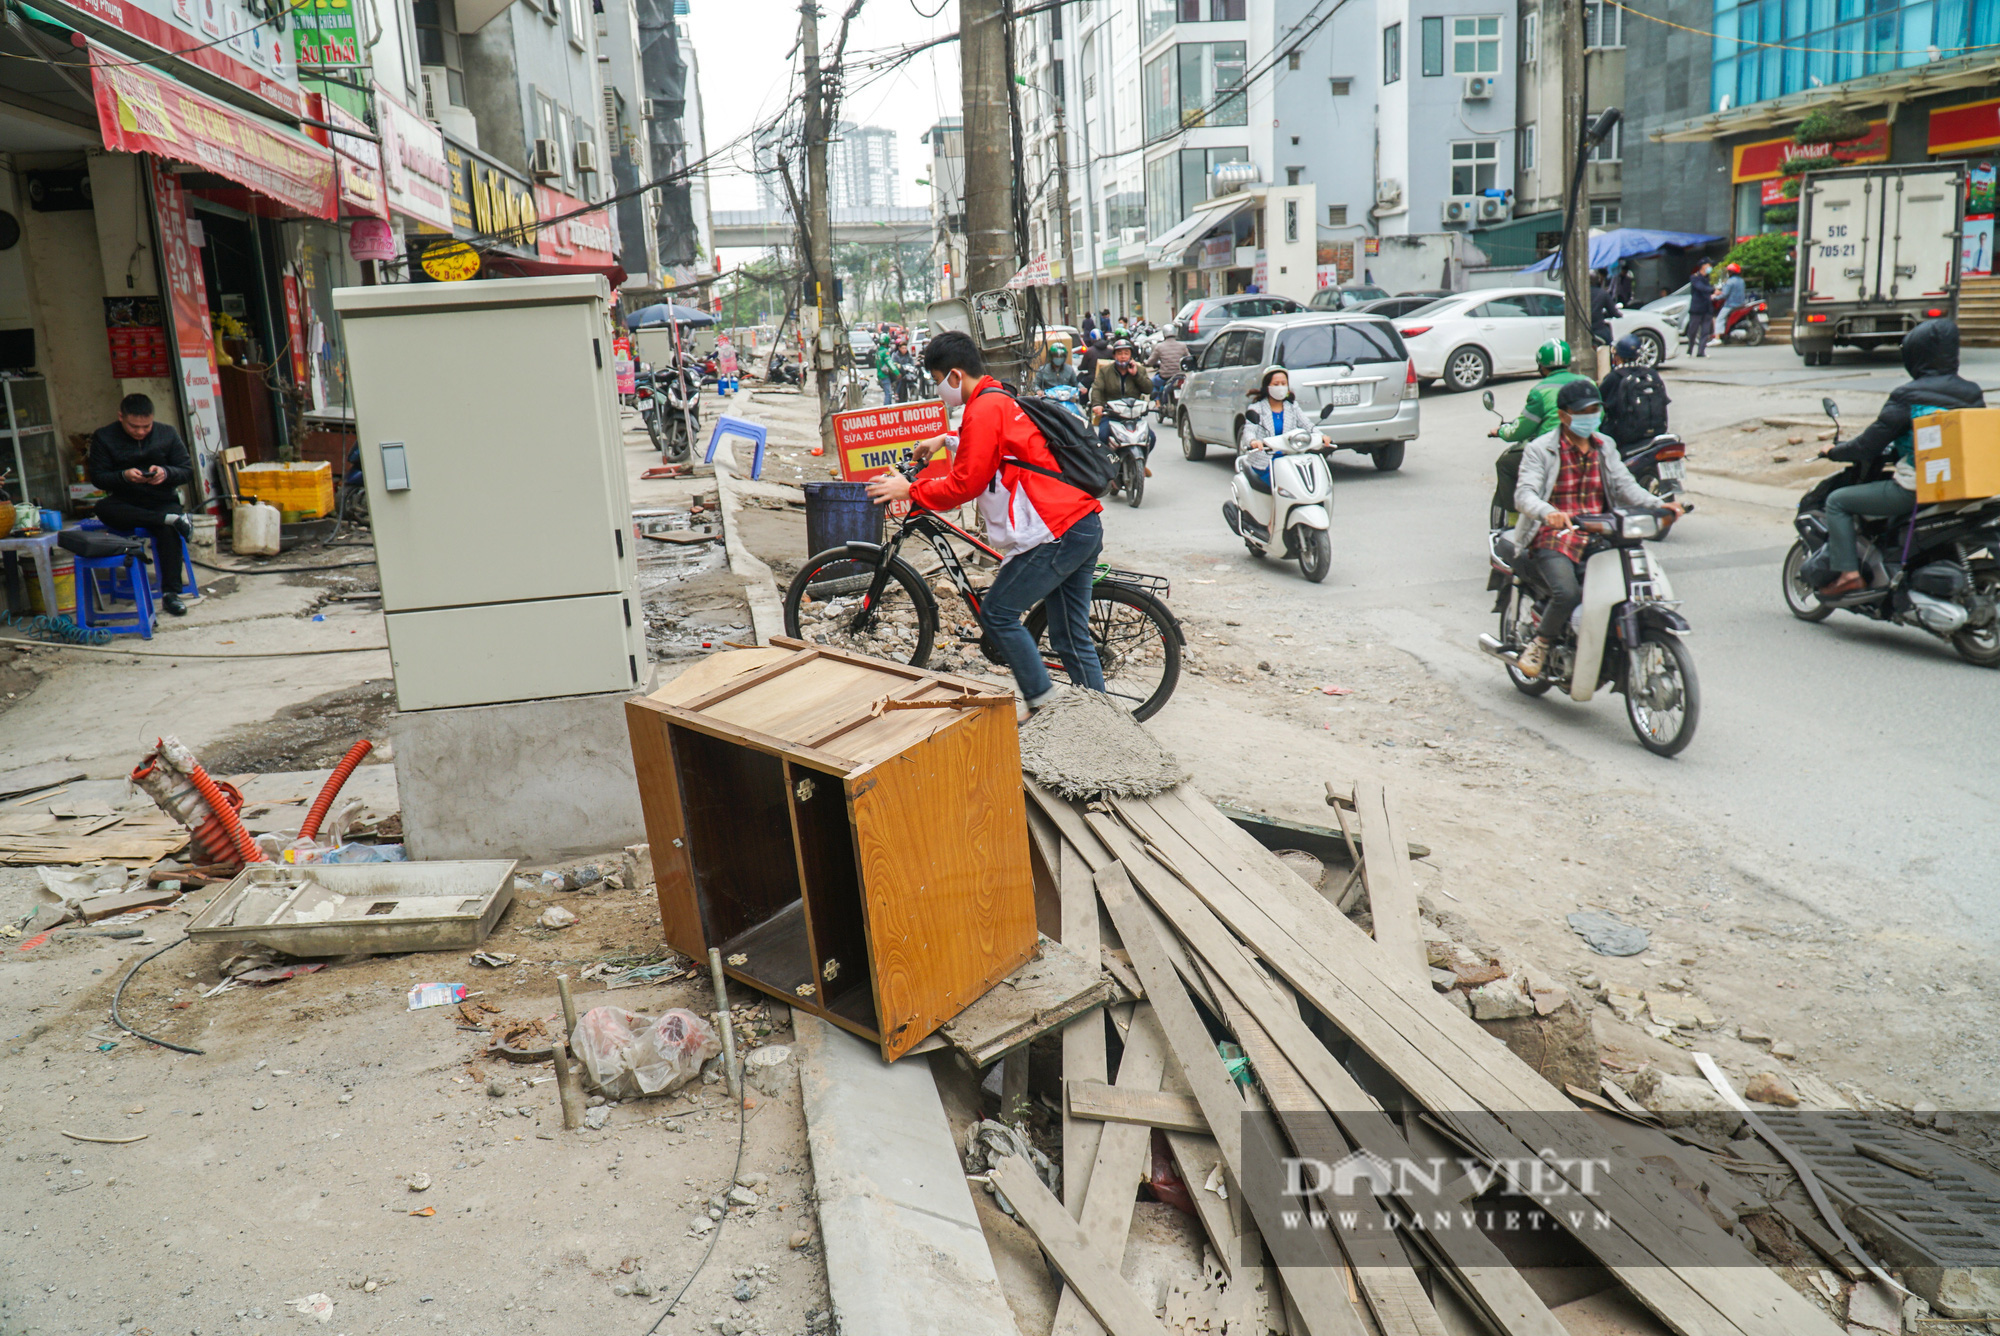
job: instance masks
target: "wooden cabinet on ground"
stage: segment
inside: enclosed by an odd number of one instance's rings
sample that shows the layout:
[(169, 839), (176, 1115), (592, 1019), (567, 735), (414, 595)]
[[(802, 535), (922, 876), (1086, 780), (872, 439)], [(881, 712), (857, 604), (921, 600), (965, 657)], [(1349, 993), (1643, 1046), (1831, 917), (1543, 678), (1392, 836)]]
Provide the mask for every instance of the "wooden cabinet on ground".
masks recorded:
[(698, 961), (719, 947), (728, 974), (879, 1044), (886, 1060), (900, 1056), (1033, 956), (1037, 934), (1013, 698), (966, 708), (898, 708), (896, 703), (995, 694), (992, 687), (964, 679), (781, 639), (770, 647), (714, 654), (650, 696), (628, 700), (628, 721), (666, 940)]

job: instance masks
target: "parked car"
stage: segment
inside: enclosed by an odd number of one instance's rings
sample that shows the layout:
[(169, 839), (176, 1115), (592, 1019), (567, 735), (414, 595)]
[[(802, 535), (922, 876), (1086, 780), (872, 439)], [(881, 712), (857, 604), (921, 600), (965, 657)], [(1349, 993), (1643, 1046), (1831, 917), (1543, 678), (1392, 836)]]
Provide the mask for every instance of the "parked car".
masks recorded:
[[(1244, 414), (1266, 368), (1281, 364), (1289, 373), (1296, 408), (1321, 425), (1337, 446), (1370, 455), (1377, 470), (1392, 471), (1403, 463), (1406, 443), (1418, 435), (1419, 407), (1416, 374), (1404, 344), (1389, 319), (1355, 313), (1305, 313), (1231, 322), (1211, 339), (1199, 361), (1190, 365), (1173, 418), (1186, 458), (1200, 461), (1212, 444), (1236, 449)], [(1329, 403), (1334, 411), (1322, 421), (1316, 415)]]
[(1669, 326), (1677, 338), (1684, 339), (1691, 300), (1691, 288), (1684, 283), (1678, 290), (1643, 305), (1639, 309), (1656, 315)]
[[(1441, 379), (1448, 388), (1460, 391), (1477, 390), (1496, 377), (1536, 372), (1535, 351), (1546, 340), (1565, 337), (1565, 295), (1554, 288), (1523, 287), (1480, 290), (1453, 295), (1397, 322), (1397, 328), (1412, 357), (1416, 376), (1425, 384)], [(1629, 309), (1611, 322), (1614, 339), (1630, 335), (1639, 340), (1642, 362), (1660, 366), (1672, 355), (1676, 342), (1672, 327), (1653, 312)]]
[(1081, 353), (1084, 338), (1079, 327), (1066, 325), (1044, 325), (1036, 328), (1032, 338), (1031, 368), (1038, 369), (1046, 363), (1048, 349), (1051, 344), (1059, 342), (1064, 343), (1070, 351), (1072, 366)]
[(1374, 314), (1396, 319), (1413, 314), (1446, 297), (1455, 295), (1448, 291), (1438, 291), (1406, 293), (1362, 303), (1352, 309), (1359, 313)]
[(1188, 346), (1190, 357), (1199, 356), (1218, 332), (1231, 321), (1306, 311), (1305, 305), (1291, 299), (1267, 294), (1240, 294), (1226, 297), (1193, 299), (1186, 303), (1177, 314), (1173, 323), (1183, 343)]
[(851, 357), (854, 365), (861, 366), (871, 363), (874, 355), (875, 343), (875, 335), (869, 328), (857, 326), (849, 328), (848, 335)]
[(1324, 287), (1315, 292), (1308, 303), (1309, 308), (1318, 311), (1331, 311), (1355, 309), (1367, 302), (1376, 301), (1391, 296), (1386, 289), (1367, 284), (1349, 284), (1341, 286)]

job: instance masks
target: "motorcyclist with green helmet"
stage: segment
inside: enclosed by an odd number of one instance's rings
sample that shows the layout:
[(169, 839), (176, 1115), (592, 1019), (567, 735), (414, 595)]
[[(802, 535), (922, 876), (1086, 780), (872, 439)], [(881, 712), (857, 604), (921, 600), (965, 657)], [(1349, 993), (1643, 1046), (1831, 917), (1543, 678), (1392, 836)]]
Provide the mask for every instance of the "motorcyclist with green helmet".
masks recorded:
[(1556, 399), (1563, 384), (1588, 378), (1569, 369), (1572, 354), (1568, 343), (1561, 339), (1550, 339), (1539, 347), (1536, 354), (1537, 366), (1543, 377), (1530, 391), (1520, 417), (1493, 429), (1489, 434), (1511, 443), (1522, 443), (1554, 430), (1557, 420)]

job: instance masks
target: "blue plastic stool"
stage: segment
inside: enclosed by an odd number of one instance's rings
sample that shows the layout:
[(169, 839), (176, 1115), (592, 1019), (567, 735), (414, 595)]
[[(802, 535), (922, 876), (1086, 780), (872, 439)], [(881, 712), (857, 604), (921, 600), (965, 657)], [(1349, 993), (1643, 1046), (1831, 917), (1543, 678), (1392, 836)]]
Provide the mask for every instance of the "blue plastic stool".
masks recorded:
[[(202, 597), (198, 584), (188, 542), (185, 537), (179, 537), (184, 577), (182, 596), (188, 599), (198, 599)], [(76, 524), (78, 529), (93, 529), (116, 534), (123, 537), (137, 537), (136, 532), (112, 529), (96, 518), (87, 518)], [(159, 540), (153, 537), (152, 541), (155, 553), (155, 570), (159, 569), (161, 557)], [(163, 591), (154, 590), (156, 601)]]
[[(153, 595), (145, 562), (137, 556), (89, 557), (74, 555), (74, 563), (77, 597), (77, 621), (80, 627), (108, 629), (117, 634), (136, 634), (149, 640), (153, 637)], [(121, 585), (129, 589), (134, 607), (132, 613), (115, 613), (97, 606), (100, 599), (107, 604), (119, 597)], [(113, 583), (108, 589), (99, 584), (99, 577), (110, 575)]]
[(754, 442), (753, 463), (750, 476), (754, 479), (760, 478), (767, 437), (767, 428), (752, 422), (727, 416), (719, 416), (715, 422), (704, 458), (704, 463), (712, 463), (719, 444), (724, 436), (742, 437)]

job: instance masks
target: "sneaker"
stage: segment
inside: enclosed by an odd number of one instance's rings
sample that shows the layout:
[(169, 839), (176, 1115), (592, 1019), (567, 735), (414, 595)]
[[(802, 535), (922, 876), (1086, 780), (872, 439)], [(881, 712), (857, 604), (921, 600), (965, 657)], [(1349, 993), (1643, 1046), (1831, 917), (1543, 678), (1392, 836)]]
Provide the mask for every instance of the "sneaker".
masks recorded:
[(1817, 593), (1820, 598), (1830, 600), (1861, 591), (1867, 587), (1867, 583), (1858, 572), (1844, 572), (1829, 584), (1818, 589)]
[(168, 523), (182, 535), (183, 539), (192, 539), (192, 524), (188, 516), (184, 514), (176, 514), (168, 516)]
[(1142, 472), (1146, 478), (1151, 478), (1153, 475), (1152, 471), (1149, 467), (1145, 467)]
[(1523, 677), (1531, 679), (1538, 678), (1544, 666), (1547, 645), (1538, 639), (1531, 642), (1519, 655), (1516, 666)]
[(163, 606), (166, 612), (177, 617), (185, 616), (187, 611), (186, 607), (181, 596), (176, 593), (168, 593), (163, 596)]

